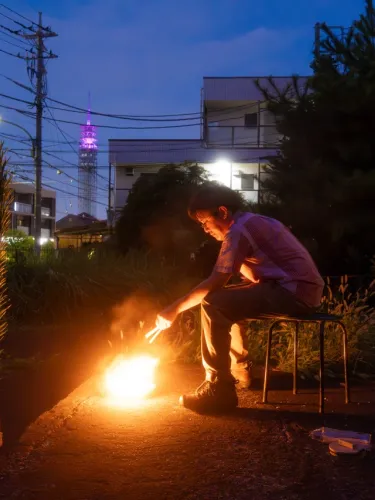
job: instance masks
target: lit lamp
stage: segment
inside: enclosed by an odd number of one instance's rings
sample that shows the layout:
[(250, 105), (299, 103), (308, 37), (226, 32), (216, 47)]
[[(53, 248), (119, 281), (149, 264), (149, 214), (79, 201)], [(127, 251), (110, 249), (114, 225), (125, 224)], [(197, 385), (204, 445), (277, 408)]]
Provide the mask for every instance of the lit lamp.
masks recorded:
[(219, 183), (223, 184), (231, 188), (232, 186), (232, 163), (224, 159), (216, 161), (213, 165), (214, 168), (212, 173)]

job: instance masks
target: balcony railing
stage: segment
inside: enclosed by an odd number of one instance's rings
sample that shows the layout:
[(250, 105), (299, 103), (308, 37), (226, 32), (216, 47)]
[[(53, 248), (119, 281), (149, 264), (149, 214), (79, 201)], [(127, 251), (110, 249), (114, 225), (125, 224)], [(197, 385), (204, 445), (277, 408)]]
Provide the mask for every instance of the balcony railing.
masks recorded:
[(281, 138), (274, 125), (264, 125), (250, 128), (242, 126), (222, 126), (210, 126), (206, 127), (205, 140), (207, 147), (219, 147), (254, 148), (276, 148)]
[(51, 211), (50, 208), (45, 207), (41, 207), (41, 215), (47, 217), (49, 217), (51, 215)]
[(16, 201), (14, 204), (13, 210), (16, 212), (18, 212), (28, 214), (32, 214), (33, 212), (33, 206), (30, 204), (21, 203)]
[[(33, 206), (31, 204), (27, 204), (18, 202), (14, 202), (13, 211), (15, 212), (27, 214), (34, 214)], [(41, 207), (41, 215), (45, 217), (50, 217), (51, 215), (51, 209), (48, 207)]]

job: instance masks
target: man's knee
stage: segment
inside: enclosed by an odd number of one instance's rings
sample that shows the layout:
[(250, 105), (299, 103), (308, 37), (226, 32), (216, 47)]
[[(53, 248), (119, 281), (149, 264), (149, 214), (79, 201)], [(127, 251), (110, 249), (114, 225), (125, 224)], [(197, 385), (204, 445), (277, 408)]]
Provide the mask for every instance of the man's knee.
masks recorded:
[(220, 300), (221, 296), (220, 291), (212, 291), (214, 292), (209, 292), (203, 300), (202, 302), (202, 306), (205, 307), (209, 306), (214, 308), (219, 307), (219, 306), (222, 302), (222, 300)]

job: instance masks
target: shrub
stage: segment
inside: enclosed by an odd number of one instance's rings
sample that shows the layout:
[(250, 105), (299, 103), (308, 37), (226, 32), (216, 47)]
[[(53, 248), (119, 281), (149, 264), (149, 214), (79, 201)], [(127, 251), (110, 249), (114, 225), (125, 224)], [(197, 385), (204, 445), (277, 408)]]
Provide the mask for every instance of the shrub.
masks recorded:
[[(51, 253), (48, 258), (35, 257), (24, 262), (8, 262), (8, 286), (12, 306), (9, 312), (10, 318), (13, 322), (22, 323), (50, 324), (86, 315), (91, 316), (110, 310), (116, 304), (120, 304), (128, 296), (136, 293), (151, 297), (157, 307), (165, 304), (185, 291), (192, 284), (194, 277), (185, 277), (177, 267), (161, 261), (149, 254), (139, 251), (129, 251), (125, 256), (111, 252), (103, 254), (97, 250), (90, 251)], [(189, 285), (185, 284), (188, 279)]]
[[(322, 310), (334, 314), (342, 316), (342, 320), (348, 331), (348, 346), (350, 362), (352, 373), (365, 377), (375, 369), (375, 309), (370, 305), (375, 293), (375, 280), (366, 288), (353, 293), (349, 291), (348, 278), (343, 276), (337, 291), (333, 291), (328, 278), (326, 292), (322, 300)], [(318, 326), (311, 324), (301, 324), (299, 332), (299, 367), (302, 377), (316, 377), (319, 369), (319, 345)], [(293, 371), (293, 325), (282, 323), (279, 329), (275, 331), (273, 338), (272, 355), (275, 363), (280, 370)], [(342, 373), (342, 341), (341, 330), (333, 324), (327, 324), (325, 328), (325, 352), (326, 374), (334, 378), (337, 373)], [(257, 321), (252, 323), (248, 333), (250, 350), (255, 362), (264, 363), (267, 337), (267, 328), (270, 323)]]
[(6, 271), (6, 263), (7, 259), (3, 237), (8, 229), (10, 221), (10, 207), (12, 200), (12, 193), (10, 189), (10, 178), (6, 169), (7, 161), (4, 155), (3, 144), (0, 142), (0, 340), (2, 340), (7, 330), (7, 319), (6, 315), (9, 305), (7, 292)]

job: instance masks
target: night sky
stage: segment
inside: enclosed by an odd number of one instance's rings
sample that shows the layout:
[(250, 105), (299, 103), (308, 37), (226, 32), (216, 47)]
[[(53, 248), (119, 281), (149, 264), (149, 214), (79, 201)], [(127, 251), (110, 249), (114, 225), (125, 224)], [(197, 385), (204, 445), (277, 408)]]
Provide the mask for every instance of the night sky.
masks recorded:
[[(364, 9), (364, 0), (188, 0), (68, 0), (57, 2), (46, 0), (8, 0), (5, 4), (28, 18), (37, 21), (38, 10), (43, 12), (43, 24), (50, 26), (60, 36), (47, 41), (47, 47), (60, 57), (47, 63), (49, 97), (80, 107), (86, 107), (90, 90), (93, 110), (106, 113), (146, 115), (199, 112), (202, 76), (258, 76), (300, 74), (309, 74), (315, 23), (324, 21), (331, 25), (349, 26)], [(190, 138), (200, 136), (198, 127), (153, 130), (98, 130), (100, 152), (99, 159), (99, 201), (97, 214), (104, 218), (107, 201), (106, 186), (109, 138)], [(44, 156), (53, 166), (62, 168), (73, 177), (77, 178), (77, 167), (67, 163), (77, 164), (79, 126), (70, 124), (59, 124), (69, 141), (77, 140), (77, 144), (55, 144), (66, 140), (55, 126), (46, 121), (44, 126), (45, 150), (58, 157)], [(33, 98), (30, 93), (5, 80), (4, 75), (28, 85), (25, 62), (0, 53), (1, 93), (27, 100)], [(72, 195), (58, 193), (58, 219), (67, 212), (77, 212), (76, 183), (57, 175), (54, 169), (46, 166), (43, 171), (45, 182), (54, 187), (69, 191)], [(25, 127), (34, 135), (34, 121), (14, 111), (1, 109), (0, 115)], [(123, 121), (106, 118), (96, 118), (91, 121), (97, 125), (128, 126), (149, 126), (153, 123)], [(52, 110), (53, 116), (57, 119), (79, 122), (84, 120), (84, 115)], [(22, 136), (20, 129), (0, 123), (1, 132)], [(26, 105), (0, 97), (0, 104), (25, 109)], [(4, 42), (7, 38), (0, 34), (0, 48), (16, 53), (18, 49)], [(26, 23), (16, 16), (0, 7), (0, 13)], [(20, 143), (7, 141), (8, 148), (25, 148)], [(18, 29), (8, 20), (0, 15), (0, 23)], [(12, 161), (27, 162), (31, 159), (21, 159), (11, 154)]]

